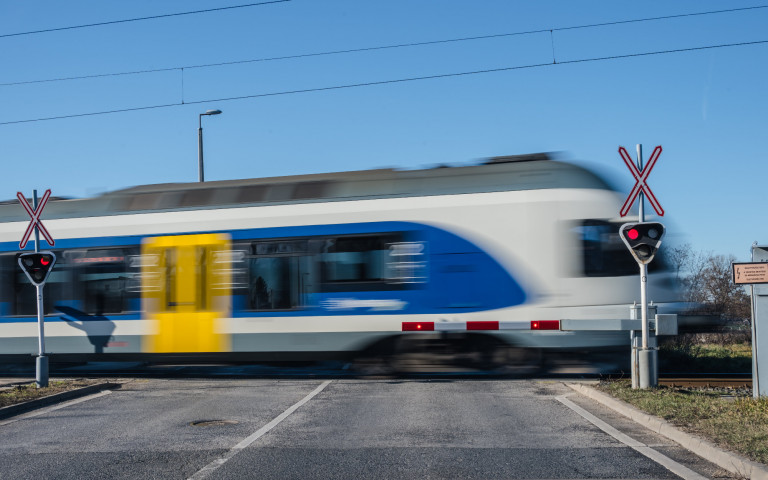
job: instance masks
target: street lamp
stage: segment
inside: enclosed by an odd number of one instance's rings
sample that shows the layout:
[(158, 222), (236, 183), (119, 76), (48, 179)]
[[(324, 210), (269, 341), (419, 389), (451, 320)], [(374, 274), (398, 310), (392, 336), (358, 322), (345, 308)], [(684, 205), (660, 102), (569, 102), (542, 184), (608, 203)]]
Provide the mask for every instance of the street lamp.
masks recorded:
[(211, 115), (218, 115), (222, 113), (222, 111), (217, 109), (215, 110), (209, 110), (204, 113), (199, 114), (198, 144), (198, 160), (199, 178), (199, 182), (204, 182), (204, 175), (203, 152), (203, 143), (202, 120), (202, 116)]

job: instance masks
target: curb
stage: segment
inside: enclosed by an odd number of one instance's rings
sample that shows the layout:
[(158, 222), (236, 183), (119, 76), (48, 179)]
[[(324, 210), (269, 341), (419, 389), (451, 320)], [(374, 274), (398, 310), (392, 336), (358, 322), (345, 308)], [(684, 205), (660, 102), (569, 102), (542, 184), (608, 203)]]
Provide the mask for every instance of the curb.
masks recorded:
[(710, 442), (699, 437), (684, 432), (678, 429), (671, 424), (657, 417), (647, 414), (628, 404), (587, 386), (581, 384), (565, 383), (568, 387), (608, 407), (653, 431), (674, 441), (695, 454), (707, 460), (732, 473), (754, 480), (768, 480), (768, 467), (732, 453), (724, 451)]
[(22, 403), (0, 408), (0, 419), (5, 419), (23, 413), (57, 403), (99, 392), (107, 389), (118, 388), (122, 385), (118, 383), (107, 382), (59, 393)]

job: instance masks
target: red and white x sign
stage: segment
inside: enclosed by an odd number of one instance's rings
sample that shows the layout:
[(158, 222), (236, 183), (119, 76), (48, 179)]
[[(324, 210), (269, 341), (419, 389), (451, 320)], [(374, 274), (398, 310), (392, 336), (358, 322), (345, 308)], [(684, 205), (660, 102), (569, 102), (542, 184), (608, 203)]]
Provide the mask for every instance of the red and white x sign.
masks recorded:
[(635, 200), (641, 191), (645, 193), (649, 200), (649, 202), (659, 216), (664, 216), (664, 211), (648, 185), (646, 181), (650, 173), (657, 161), (662, 151), (662, 146), (656, 146), (648, 162), (640, 172), (637, 167), (629, 155), (624, 147), (619, 147), (619, 153), (635, 179), (636, 182), (620, 211), (620, 216), (623, 217), (627, 215)]
[(17, 197), (19, 201), (31, 218), (31, 220), (19, 244), (20, 250), (24, 249), (33, 231), (37, 227), (44, 237), (50, 246), (54, 246), (54, 240), (42, 223), (40, 216), (51, 194), (51, 190), (49, 189), (45, 191), (45, 192), (36, 209), (33, 210), (32, 206), (30, 206), (25, 197), (21, 192), (17, 192)]

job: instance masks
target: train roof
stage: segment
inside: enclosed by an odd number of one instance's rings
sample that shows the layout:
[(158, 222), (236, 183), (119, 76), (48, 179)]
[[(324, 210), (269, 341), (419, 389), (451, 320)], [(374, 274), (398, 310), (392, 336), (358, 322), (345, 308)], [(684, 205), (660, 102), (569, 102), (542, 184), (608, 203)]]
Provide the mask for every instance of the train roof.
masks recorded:
[[(590, 170), (573, 164), (552, 160), (548, 154), (532, 154), (517, 156), (494, 157), (476, 165), (409, 170), (383, 169), (264, 178), (185, 183), (150, 184), (108, 192), (95, 197), (80, 199), (58, 199), (54, 197), (48, 202), (43, 216), (47, 219), (127, 214), (179, 210), (223, 208), (277, 204), (320, 202), (492, 192), (564, 188), (606, 189), (614, 190), (606, 181)], [(0, 204), (0, 220), (5, 221), (21, 221), (30, 219), (15, 200)]]

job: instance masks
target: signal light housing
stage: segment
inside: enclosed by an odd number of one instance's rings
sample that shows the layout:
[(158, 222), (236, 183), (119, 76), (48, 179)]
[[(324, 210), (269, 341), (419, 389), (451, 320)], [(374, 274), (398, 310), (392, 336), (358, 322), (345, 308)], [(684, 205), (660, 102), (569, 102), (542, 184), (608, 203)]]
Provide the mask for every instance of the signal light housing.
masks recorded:
[(46, 281), (56, 261), (55, 253), (47, 252), (23, 253), (18, 258), (18, 263), (29, 279), (35, 285), (43, 285)]
[(627, 247), (639, 265), (646, 265), (652, 261), (659, 248), (662, 239), (665, 233), (665, 228), (663, 224), (656, 222), (643, 222), (639, 223), (629, 223), (623, 224), (620, 228), (620, 237)]

